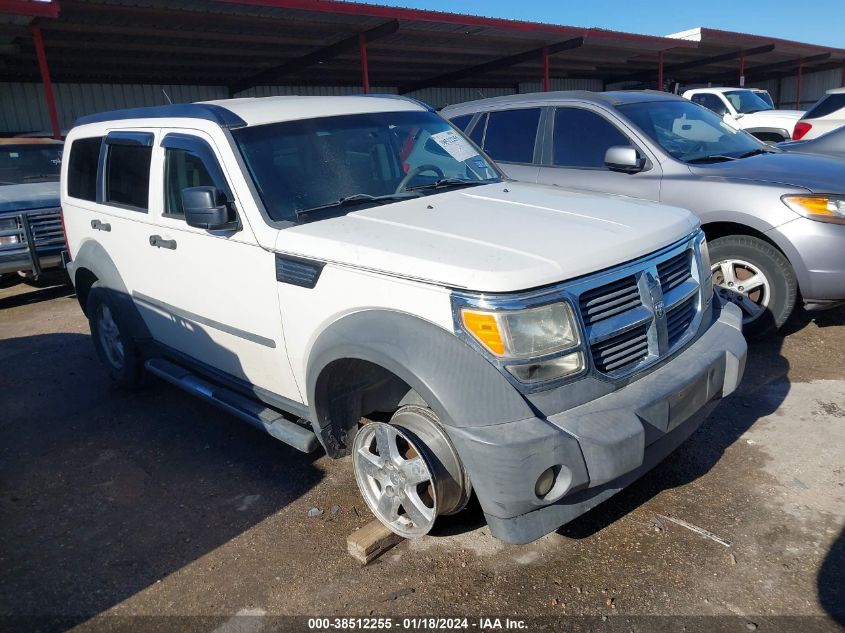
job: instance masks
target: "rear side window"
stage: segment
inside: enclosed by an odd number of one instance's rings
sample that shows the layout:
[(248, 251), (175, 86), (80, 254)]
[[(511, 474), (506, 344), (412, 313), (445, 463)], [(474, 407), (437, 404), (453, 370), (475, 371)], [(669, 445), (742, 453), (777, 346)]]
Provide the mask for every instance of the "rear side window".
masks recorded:
[(152, 135), (144, 133), (121, 133), (108, 135), (106, 142), (108, 147), (105, 171), (105, 202), (129, 207), (139, 210), (147, 211), (149, 204), (149, 183), (152, 149)]
[(599, 114), (580, 108), (558, 108), (555, 113), (553, 145), (553, 161), (555, 166), (589, 168), (605, 168), (605, 155), (608, 148), (615, 146), (631, 146), (629, 139), (612, 124)]
[(489, 113), (484, 141), (484, 151), (495, 160), (517, 163), (529, 163), (533, 162), (535, 142), (541, 114), (540, 108), (526, 108), (493, 112)]
[(71, 146), (68, 170), (67, 194), (72, 197), (90, 201), (96, 201), (97, 183), (97, 176), (99, 157), (103, 137), (79, 138)]
[(462, 115), (451, 119), (451, 123), (458, 128), (462, 130), (466, 130), (467, 125), (469, 124), (472, 118), (472, 113), (467, 115)]
[[(804, 116), (805, 119), (818, 118), (831, 114), (845, 107), (845, 93), (840, 94), (831, 94), (826, 96), (812, 107)], [(845, 118), (845, 112), (841, 115)]]

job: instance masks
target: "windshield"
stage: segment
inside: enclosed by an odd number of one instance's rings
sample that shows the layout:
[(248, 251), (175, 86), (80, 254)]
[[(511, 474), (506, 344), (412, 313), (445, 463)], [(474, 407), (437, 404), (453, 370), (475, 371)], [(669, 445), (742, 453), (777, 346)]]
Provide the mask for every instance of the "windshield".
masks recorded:
[(756, 112), (773, 109), (772, 105), (768, 103), (757, 94), (749, 90), (726, 91), (724, 95), (738, 113), (749, 114)]
[(755, 91), (753, 93), (757, 96), (770, 106), (771, 109), (774, 109), (774, 103), (771, 96), (767, 91), (764, 90), (759, 92)]
[(59, 182), (62, 148), (61, 144), (0, 144), (0, 185), (18, 184), (44, 182)]
[(648, 136), (673, 157), (684, 162), (699, 162), (729, 160), (765, 150), (766, 146), (745, 132), (732, 128), (710, 110), (686, 101), (673, 101), (646, 102), (621, 105), (617, 108)]
[(500, 181), (499, 171), (463, 135), (436, 114), (426, 111), (357, 114), (301, 120), (247, 127), (232, 132), (270, 217), (274, 220), (293, 220), (307, 212), (329, 209), (349, 211), (364, 206), (440, 192), (449, 187), (459, 187)]

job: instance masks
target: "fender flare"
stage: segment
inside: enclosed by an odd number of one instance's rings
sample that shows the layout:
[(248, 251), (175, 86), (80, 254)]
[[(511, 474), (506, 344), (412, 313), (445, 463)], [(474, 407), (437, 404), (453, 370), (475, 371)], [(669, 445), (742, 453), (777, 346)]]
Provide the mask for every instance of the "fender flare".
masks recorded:
[(128, 327), (131, 335), (136, 340), (147, 340), (152, 338), (148, 328), (136, 306), (116, 265), (104, 247), (98, 242), (94, 240), (86, 240), (81, 245), (72, 262), (71, 279), (76, 286), (76, 273), (81, 269), (87, 269), (96, 277), (100, 285), (111, 293), (120, 311), (120, 315)]
[(319, 335), (311, 349), (307, 366), (306, 385), (312, 423), (318, 433), (328, 423), (318, 412), (317, 385), (321, 372), (334, 361), (349, 359), (368, 361), (389, 371), (404, 381), (433, 409), (445, 426), (460, 427), (485, 426), (529, 418), (535, 414), (529, 404), (495, 367), (478, 352), (450, 332), (430, 322), (406, 313), (379, 309), (354, 312), (337, 320)]

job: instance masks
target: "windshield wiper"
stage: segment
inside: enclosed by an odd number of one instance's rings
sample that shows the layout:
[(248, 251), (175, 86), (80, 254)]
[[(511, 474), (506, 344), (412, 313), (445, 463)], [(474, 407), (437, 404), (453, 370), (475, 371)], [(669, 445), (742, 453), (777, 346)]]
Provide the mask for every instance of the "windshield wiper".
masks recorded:
[(730, 161), (737, 160), (737, 157), (729, 156), (727, 155), (716, 154), (712, 155), (702, 156), (685, 161), (689, 164), (709, 162), (724, 161)]
[(48, 179), (58, 181), (60, 176), (57, 174), (32, 174), (24, 176), (22, 180), (25, 182), (27, 181)]
[(752, 150), (741, 155), (736, 158), (740, 159), (747, 158), (753, 156), (761, 154), (770, 153), (777, 153), (776, 151), (768, 149), (762, 148), (758, 148), (753, 150)]
[(420, 197), (420, 194), (412, 193), (403, 193), (375, 196), (363, 193), (358, 193), (343, 197), (335, 201), (303, 209), (296, 210), (297, 215), (302, 215), (323, 210), (370, 203), (378, 203), (408, 199)]
[(409, 187), (406, 188), (407, 191), (413, 191), (431, 189), (435, 189), (452, 186), (474, 186), (493, 183), (495, 180), (472, 180), (461, 178), (441, 178), (431, 183)]

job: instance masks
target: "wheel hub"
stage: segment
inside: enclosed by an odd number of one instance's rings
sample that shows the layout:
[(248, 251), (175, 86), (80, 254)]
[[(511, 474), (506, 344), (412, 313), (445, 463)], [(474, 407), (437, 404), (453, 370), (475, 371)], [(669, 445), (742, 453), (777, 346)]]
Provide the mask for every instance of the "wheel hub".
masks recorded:
[(713, 283), (720, 297), (738, 306), (743, 311), (743, 324), (747, 325), (759, 318), (766, 312), (771, 298), (771, 286), (769, 280), (758, 266), (748, 261), (739, 259), (728, 259), (716, 262), (712, 266)]

